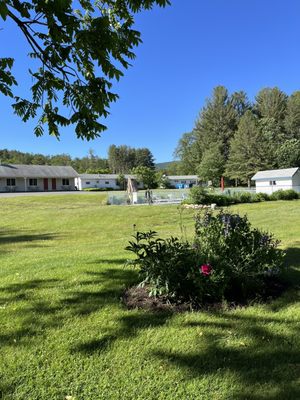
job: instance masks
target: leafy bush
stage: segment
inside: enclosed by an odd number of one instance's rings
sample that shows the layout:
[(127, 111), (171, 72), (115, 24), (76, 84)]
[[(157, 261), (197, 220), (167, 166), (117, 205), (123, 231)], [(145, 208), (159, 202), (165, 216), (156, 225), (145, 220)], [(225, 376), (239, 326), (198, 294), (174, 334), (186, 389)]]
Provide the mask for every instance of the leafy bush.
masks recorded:
[(210, 295), (215, 297), (224, 298), (228, 300), (238, 299), (244, 301), (255, 295), (260, 294), (263, 290), (267, 276), (277, 273), (282, 265), (283, 257), (283, 252), (277, 248), (279, 243), (272, 235), (254, 228), (252, 228), (246, 216), (242, 217), (237, 214), (225, 213), (221, 211), (215, 215), (210, 211), (197, 215), (195, 228), (196, 230), (196, 237), (195, 241), (198, 254), (203, 263), (211, 265), (218, 285)]
[(255, 196), (258, 201), (268, 201), (270, 200), (270, 196), (266, 193), (260, 192), (261, 193), (257, 193)]
[(181, 241), (177, 238), (162, 239), (156, 237), (156, 232), (137, 233), (126, 248), (138, 257), (130, 263), (139, 266), (142, 279), (141, 285), (149, 285), (151, 295), (164, 294), (179, 301), (189, 301), (196, 306), (206, 302), (213, 302), (225, 300), (234, 301), (245, 301), (263, 293), (268, 278), (280, 271), (283, 259), (283, 252), (278, 249), (279, 242), (270, 235), (257, 229), (252, 228), (246, 216), (242, 217), (236, 214), (220, 212), (214, 215), (211, 210), (197, 214), (195, 225), (195, 239), (191, 242)]
[(156, 238), (157, 234), (153, 231), (143, 233), (138, 231), (134, 237), (134, 241), (130, 241), (126, 249), (132, 252), (137, 256), (136, 260), (129, 262), (140, 267), (140, 274), (142, 278), (141, 285), (149, 284), (151, 289), (150, 295), (166, 294), (172, 297), (189, 299), (191, 294), (195, 293), (194, 283), (191, 276), (196, 264), (196, 253), (188, 242), (182, 242), (177, 238), (172, 237), (167, 239)]
[(287, 190), (281, 190), (277, 191), (270, 195), (265, 193), (261, 193), (253, 194), (249, 192), (237, 192), (230, 194), (225, 194), (209, 193), (206, 188), (200, 187), (193, 187), (190, 192), (189, 201), (194, 204), (201, 204), (206, 205), (214, 203), (220, 207), (228, 206), (233, 204), (246, 203), (265, 201), (272, 200), (291, 200), (300, 198), (299, 194), (295, 191), (291, 189)]
[(295, 191), (291, 189), (287, 190), (279, 190), (274, 192), (270, 195), (270, 199), (273, 200), (291, 200), (298, 199), (299, 197), (298, 193)]
[(112, 191), (115, 189), (111, 187), (106, 187), (104, 188), (85, 188), (82, 190), (87, 191), (95, 192), (98, 191)]
[(198, 186), (193, 186), (195, 187), (191, 188), (189, 196), (192, 203), (197, 204), (201, 204), (206, 205), (215, 203), (219, 206), (227, 206), (235, 203), (234, 199), (228, 195), (224, 195), (215, 193), (209, 193), (205, 188)]

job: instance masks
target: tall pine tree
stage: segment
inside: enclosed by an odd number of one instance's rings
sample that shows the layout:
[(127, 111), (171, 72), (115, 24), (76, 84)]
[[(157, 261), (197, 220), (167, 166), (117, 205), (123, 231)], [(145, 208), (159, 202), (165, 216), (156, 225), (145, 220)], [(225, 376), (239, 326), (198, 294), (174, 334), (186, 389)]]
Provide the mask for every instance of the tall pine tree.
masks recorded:
[(241, 182), (246, 183), (250, 186), (250, 179), (258, 170), (267, 169), (269, 168), (268, 160), (266, 160), (266, 151), (268, 147), (268, 142), (262, 134), (259, 125), (257, 117), (250, 111), (247, 111), (241, 119), (239, 125), (238, 130), (231, 142), (230, 151), (230, 155), (226, 167), (226, 176), (232, 179), (239, 179)]

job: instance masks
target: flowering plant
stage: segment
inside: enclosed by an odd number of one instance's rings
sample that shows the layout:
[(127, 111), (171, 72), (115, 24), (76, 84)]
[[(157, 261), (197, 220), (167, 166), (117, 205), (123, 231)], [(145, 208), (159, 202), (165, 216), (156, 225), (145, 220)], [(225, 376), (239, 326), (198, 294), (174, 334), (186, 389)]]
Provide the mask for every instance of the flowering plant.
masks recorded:
[(202, 274), (208, 276), (212, 274), (213, 270), (210, 264), (205, 264), (201, 265), (200, 269)]
[(141, 285), (147, 285), (150, 289), (150, 295), (166, 295), (171, 299), (178, 301), (187, 301), (198, 305), (204, 302), (211, 302), (224, 300), (235, 301), (246, 301), (263, 293), (266, 284), (268, 279), (281, 271), (284, 253), (278, 247), (279, 241), (275, 240), (272, 235), (252, 227), (246, 216), (230, 213), (206, 211), (195, 215), (195, 236), (193, 242), (183, 241), (173, 237), (166, 239), (158, 238), (156, 232), (137, 232), (134, 236), (134, 240), (130, 241), (126, 249), (134, 253), (137, 258), (129, 262), (140, 267)]

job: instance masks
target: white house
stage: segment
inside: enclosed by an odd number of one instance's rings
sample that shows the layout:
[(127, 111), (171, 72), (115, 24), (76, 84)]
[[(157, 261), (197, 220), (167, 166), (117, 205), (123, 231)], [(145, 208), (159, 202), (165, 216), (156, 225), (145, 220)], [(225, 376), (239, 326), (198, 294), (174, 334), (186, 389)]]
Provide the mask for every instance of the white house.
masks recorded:
[[(117, 174), (79, 174), (75, 180), (75, 184), (78, 190), (82, 190), (90, 188), (97, 188), (106, 189), (104, 188), (115, 190), (119, 190), (123, 189), (118, 185), (118, 181), (120, 176)], [(124, 175), (124, 178), (127, 180), (129, 177), (135, 179), (134, 175)], [(139, 188), (143, 187), (143, 183), (139, 183)]]
[(179, 176), (173, 175), (175, 176), (167, 176), (164, 178), (168, 179), (169, 183), (176, 188), (188, 188), (192, 187), (198, 183), (199, 179), (197, 175), (177, 175)]
[(39, 191), (52, 191), (71, 190), (75, 190), (75, 179), (78, 175), (76, 171), (70, 166), (59, 166), (37, 165), (0, 164), (0, 192), (16, 192)]
[(300, 193), (300, 168), (294, 168), (280, 169), (274, 170), (260, 171), (255, 174), (252, 178), (256, 184), (256, 193), (261, 193), (259, 192), (270, 194), (274, 192), (279, 190), (283, 190), (292, 189)]

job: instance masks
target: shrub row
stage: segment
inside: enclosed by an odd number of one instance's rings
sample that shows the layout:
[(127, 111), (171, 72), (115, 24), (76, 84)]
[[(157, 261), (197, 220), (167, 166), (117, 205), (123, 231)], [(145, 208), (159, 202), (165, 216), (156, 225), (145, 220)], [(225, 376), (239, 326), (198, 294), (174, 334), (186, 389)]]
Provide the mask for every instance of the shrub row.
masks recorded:
[(300, 194), (295, 191), (291, 189), (287, 190), (282, 190), (276, 191), (270, 195), (264, 193), (260, 193), (254, 194), (247, 192), (236, 192), (232, 194), (221, 194), (208, 192), (204, 187), (195, 187), (191, 188), (189, 198), (186, 202), (196, 204), (201, 204), (205, 205), (214, 203), (219, 206), (228, 206), (233, 204), (246, 203), (251, 203), (265, 201), (288, 200), (300, 199)]
[(107, 187), (103, 188), (86, 188), (82, 190), (85, 191), (94, 191), (92, 192), (97, 191), (113, 191), (114, 189), (110, 187)]

